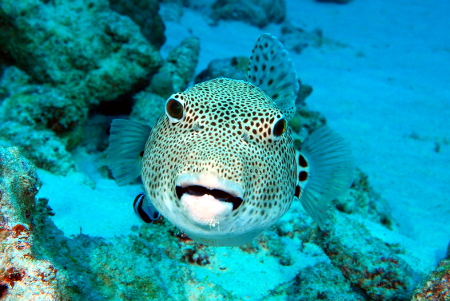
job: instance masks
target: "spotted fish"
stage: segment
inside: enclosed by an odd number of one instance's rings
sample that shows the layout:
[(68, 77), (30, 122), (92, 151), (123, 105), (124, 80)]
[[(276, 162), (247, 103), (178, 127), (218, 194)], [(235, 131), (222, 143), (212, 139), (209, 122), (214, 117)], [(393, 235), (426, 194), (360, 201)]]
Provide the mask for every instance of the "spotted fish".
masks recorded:
[(247, 81), (219, 78), (201, 83), (170, 96), (165, 104), (165, 112), (156, 123), (153, 128), (131, 121), (117, 119), (112, 121), (109, 147), (107, 151), (108, 165), (119, 185), (124, 185), (141, 176), (146, 192), (135, 199), (135, 210), (147, 223), (162, 215), (191, 238), (200, 243), (217, 246), (238, 246), (249, 242), (271, 226), (287, 211), (295, 198), (299, 198), (304, 208), (321, 227), (327, 219), (327, 206), (332, 199), (346, 191), (351, 184), (353, 173), (353, 165), (349, 148), (343, 139), (327, 127), (320, 128), (303, 141), (300, 151), (295, 150), (288, 122), (295, 112), (295, 101), (299, 87), (293, 64), (282, 44), (272, 35), (264, 34), (259, 37), (253, 50), (249, 65)]

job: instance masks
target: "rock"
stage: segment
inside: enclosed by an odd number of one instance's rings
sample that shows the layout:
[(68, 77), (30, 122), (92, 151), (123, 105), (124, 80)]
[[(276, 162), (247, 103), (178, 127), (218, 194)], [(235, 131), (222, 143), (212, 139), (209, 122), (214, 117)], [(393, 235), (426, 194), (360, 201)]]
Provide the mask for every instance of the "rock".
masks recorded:
[(160, 15), (164, 22), (175, 22), (179, 23), (184, 13), (184, 8), (181, 3), (164, 1), (161, 5), (159, 12)]
[(126, 0), (109, 0), (111, 9), (118, 13), (129, 17), (139, 26), (144, 37), (153, 45), (158, 49), (165, 43), (166, 39), (164, 32), (165, 30), (165, 26), (159, 14), (160, 7), (158, 0), (134, 0), (130, 1)]
[[(188, 84), (193, 78), (197, 64), (200, 48), (200, 42), (198, 38), (193, 37), (183, 40), (179, 46), (171, 51), (159, 71), (156, 80), (159, 81), (155, 83), (153, 79), (151, 84), (153, 92), (165, 93), (161, 97), (166, 98), (171, 95), (167, 95), (168, 91), (180, 92), (185, 90)], [(163, 83), (164, 89), (159, 88), (155, 89), (159, 84), (161, 80)], [(172, 80), (172, 89), (170, 89), (169, 78)]]
[(246, 80), (249, 61), (249, 57), (239, 56), (223, 59), (218, 59), (214, 60), (209, 63), (207, 68), (198, 74), (195, 79), (195, 84), (202, 82), (212, 79), (222, 77), (241, 80)]
[(163, 71), (164, 72), (159, 72), (152, 77), (149, 88), (148, 90), (153, 92), (158, 95), (166, 99), (172, 94), (175, 92), (172, 78), (169, 74)]
[(346, 195), (338, 198), (334, 205), (339, 211), (349, 214), (356, 214), (361, 216), (365, 219), (367, 219), (382, 225), (391, 230), (397, 229), (397, 225), (392, 216), (390, 207), (387, 201), (374, 191), (374, 190), (369, 184), (368, 176), (359, 169), (357, 169), (352, 185)]
[(447, 258), (438, 263), (438, 267), (428, 275), (421, 286), (416, 290), (414, 295), (411, 301), (444, 300), (450, 300), (450, 259)]
[(160, 116), (165, 113), (165, 107), (166, 99), (156, 94), (146, 91), (142, 91), (135, 96), (136, 102), (134, 106), (131, 114), (130, 119), (134, 121), (149, 125), (150, 125), (152, 128)]
[(112, 100), (129, 91), (146, 79), (147, 75), (154, 73), (161, 64), (160, 54), (142, 35), (138, 26), (129, 19), (110, 10), (107, 0), (91, 1), (87, 0), (65, 1), (41, 1), (37, 0), (23, 1), (5, 0), (0, 3), (0, 42), (8, 55), (14, 60), (14, 64), (28, 74), (38, 83), (44, 82), (57, 87), (70, 97), (89, 104), (96, 104), (101, 101)]
[(86, 104), (69, 96), (62, 90), (45, 85), (33, 84), (30, 77), (22, 71), (14, 67), (8, 67), (0, 80), (0, 86), (5, 92), (5, 97), (0, 108), (0, 120), (5, 121), (14, 121), (21, 124), (37, 128), (44, 128), (49, 129), (61, 136), (76, 130), (80, 125), (84, 125), (87, 119), (88, 108)]
[(343, 300), (364, 301), (365, 299), (356, 293), (337, 267), (334, 266), (325, 262), (320, 262), (312, 266), (307, 267), (300, 272), (293, 280), (283, 284), (278, 287), (273, 291), (273, 295), (284, 297), (285, 295), (292, 297), (281, 300)]
[(340, 269), (344, 277), (350, 282), (352, 286), (361, 290), (363, 296), (367, 296), (372, 300), (406, 300), (411, 297), (411, 292), (415, 284), (414, 280), (418, 275), (404, 259), (396, 254), (397, 250), (379, 239), (372, 236), (363, 224), (342, 214), (336, 214), (325, 231), (320, 233), (314, 240), (316, 244), (320, 245), (333, 264)]
[(251, 0), (247, 1), (243, 0), (242, 1), (230, 0), (216, 0), (212, 6), (211, 18), (217, 22), (219, 19), (228, 20), (239, 20), (262, 28), (270, 23), (280, 23), (286, 18), (286, 5), (284, 0)]
[(280, 40), (287, 49), (297, 53), (301, 53), (305, 48), (310, 47), (319, 48), (323, 45), (324, 41), (323, 34), (321, 29), (317, 29), (310, 31), (308, 31), (299, 27), (296, 27), (286, 22), (282, 27), (282, 35), (280, 36)]
[(75, 170), (75, 164), (71, 155), (67, 150), (73, 148), (83, 140), (83, 127), (86, 122), (88, 110), (87, 104), (71, 97), (58, 88), (47, 85), (33, 83), (32, 78), (24, 72), (13, 66), (5, 70), (0, 80), (0, 88), (3, 92), (0, 108), (0, 145), (9, 146), (17, 146), (26, 157), (38, 166), (57, 174), (65, 174)]
[(26, 158), (30, 160), (39, 167), (47, 170), (53, 173), (64, 175), (71, 171), (76, 171), (76, 166), (71, 154), (66, 150), (66, 143), (53, 132), (45, 129), (39, 130), (33, 127), (21, 124), (12, 121), (8, 121), (0, 124), (0, 146), (17, 146)]
[(34, 250), (35, 246), (35, 239), (32, 220), (36, 207), (35, 196), (41, 185), (31, 163), (25, 159), (21, 157), (17, 148), (6, 148), (0, 147), (0, 265), (0, 299), (11, 300), (43, 300), (41, 296), (46, 296), (44, 300), (66, 300), (67, 296), (63, 292), (66, 285), (66, 279), (63, 272), (57, 269), (50, 261), (38, 258)]

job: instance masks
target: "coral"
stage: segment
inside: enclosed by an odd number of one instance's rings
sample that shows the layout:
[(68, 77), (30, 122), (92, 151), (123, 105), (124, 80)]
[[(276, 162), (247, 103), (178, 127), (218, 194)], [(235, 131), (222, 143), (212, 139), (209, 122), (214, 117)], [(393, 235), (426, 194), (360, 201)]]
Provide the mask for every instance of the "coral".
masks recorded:
[(24, 125), (12, 121), (8, 121), (0, 124), (0, 145), (7, 146), (17, 146), (25, 156), (35, 164), (42, 168), (57, 174), (67, 174), (68, 172), (76, 170), (75, 163), (71, 155), (66, 149), (65, 143), (53, 132), (49, 130), (38, 130), (30, 126)]
[(297, 53), (301, 53), (304, 49), (310, 46), (317, 48), (321, 47), (324, 41), (322, 30), (316, 29), (312, 31), (308, 31), (298, 27), (296, 27), (287, 22), (286, 21), (283, 25), (281, 30), (282, 34), (279, 39), (288, 50), (293, 51)]
[(349, 214), (358, 214), (364, 218), (380, 224), (392, 230), (397, 228), (396, 223), (391, 215), (391, 211), (388, 202), (377, 193), (373, 189), (369, 184), (368, 176), (359, 169), (357, 169), (352, 185), (346, 195), (337, 199), (334, 205), (340, 211)]
[(129, 119), (152, 126), (155, 124), (159, 117), (164, 113), (165, 109), (165, 105), (166, 99), (156, 94), (150, 92), (142, 91), (135, 96), (136, 101)]
[(67, 150), (77, 145), (83, 138), (83, 126), (87, 118), (87, 107), (82, 103), (68, 96), (62, 91), (56, 88), (45, 85), (33, 83), (32, 78), (18, 68), (12, 66), (5, 69), (0, 80), (0, 88), (3, 92), (1, 96), (3, 98), (0, 104), (0, 144), (6, 146), (16, 146), (21, 150), (22, 154), (39, 166), (55, 173), (64, 174), (75, 169), (75, 163)]
[(224, 59), (219, 59), (213, 60), (209, 63), (207, 68), (198, 74), (195, 78), (195, 84), (205, 81), (216, 78), (221, 77), (240, 80), (246, 80), (249, 61), (249, 57), (240, 56)]
[(228, 20), (226, 19), (240, 20), (262, 28), (270, 23), (280, 23), (285, 19), (286, 13), (286, 5), (284, 0), (278, 0), (274, 1), (268, 0), (253, 0), (247, 1), (225, 0), (216, 0), (212, 6), (211, 18), (216, 21), (223, 19)]
[(121, 0), (110, 0), (111, 9), (118, 13), (130, 17), (141, 28), (141, 32), (146, 39), (153, 45), (159, 49), (164, 43), (166, 39), (164, 34), (165, 26), (158, 12), (159, 10), (159, 3), (155, 0), (135, 0), (131, 1)]
[(448, 258), (443, 260), (439, 263), (437, 268), (428, 275), (421, 286), (416, 290), (414, 295), (412, 301), (441, 300), (450, 300), (450, 258)]
[[(0, 230), (1, 252), (7, 256), (0, 257), (0, 293), (8, 300), (17, 300), (18, 293), (39, 300), (77, 300), (204, 300), (239, 300), (243, 299), (278, 300), (380, 300), (406, 299), (417, 270), (411, 270), (405, 262), (406, 254), (398, 255), (402, 247), (394, 247), (372, 236), (363, 226), (340, 213), (333, 219), (331, 229), (321, 235), (298, 201), (293, 203), (290, 210), (276, 225), (249, 244), (236, 248), (218, 248), (201, 245), (182, 237), (172, 225), (164, 220), (134, 228), (134, 234), (107, 239), (80, 234), (69, 238), (64, 236), (48, 217), (52, 214), (47, 198), (35, 200), (35, 195), (40, 186), (32, 165), (20, 156), (16, 148), (0, 148)], [(235, 290), (248, 282), (244, 275), (252, 275), (252, 290)]]
[(175, 92), (174, 89), (173, 82), (171, 76), (167, 73), (163, 72), (159, 72), (153, 76), (151, 80), (150, 85), (147, 90), (149, 90), (158, 95), (166, 99)]
[[(77, 128), (85, 123), (87, 118), (87, 107), (76, 99), (70, 97), (64, 92), (57, 88), (32, 83), (32, 79), (24, 72), (13, 66), (6, 69), (0, 79), (0, 87), (4, 91), (3, 95), (4, 99), (0, 108), (0, 120), (5, 121), (13, 121), (39, 129), (49, 129), (61, 137), (64, 137), (72, 132), (76, 132)], [(74, 137), (68, 140), (74, 140)]]
[[(300, 87), (299, 91), (297, 95), (296, 104), (296, 111), (294, 115), (289, 122), (295, 134), (299, 134), (299, 137), (295, 138), (296, 135), (294, 135), (294, 142), (298, 148), (300, 144), (307, 136), (303, 134), (311, 133), (318, 128), (326, 124), (326, 119), (320, 112), (314, 111), (309, 110), (307, 106), (305, 101), (307, 97), (311, 94), (313, 90), (311, 86), (302, 83), (299, 78), (299, 83)], [(296, 139), (300, 138), (300, 140)]]
[(314, 240), (324, 251), (330, 259), (334, 266), (338, 267), (341, 271), (344, 277), (350, 282), (352, 286), (360, 289), (363, 295), (367, 296), (373, 300), (394, 300), (410, 298), (412, 289), (415, 284), (414, 278), (418, 276), (404, 259), (396, 254), (397, 250), (391, 248), (383, 241), (370, 235), (369, 231), (360, 223), (341, 214), (336, 214), (331, 223), (332, 223), (326, 231), (316, 236)]
[(184, 5), (183, 3), (178, 3), (183, 1), (159, 1), (161, 2), (161, 6), (159, 12), (160, 15), (164, 22), (175, 22), (179, 23), (184, 13), (184, 7), (182, 6), (186, 6), (189, 4)]
[(145, 90), (138, 93), (134, 96), (135, 103), (130, 116), (132, 120), (153, 126), (157, 120), (164, 112), (164, 105), (168, 97), (174, 93), (185, 90), (189, 82), (192, 80), (198, 60), (200, 45), (198, 38), (188, 38), (182, 41), (180, 45), (172, 50), (157, 73), (152, 78), (150, 84)]
[(164, 62), (162, 66), (159, 70), (152, 78), (149, 86), (145, 90), (134, 95), (135, 104), (134, 104), (130, 118), (136, 121), (153, 126), (157, 120), (164, 112), (164, 105), (167, 98), (175, 92), (184, 91), (194, 74), (198, 59), (200, 47), (198, 38), (187, 38), (181, 42), (181, 44), (170, 52), (168, 57)]
[[(163, 81), (164, 86), (168, 86), (168, 76), (172, 82), (172, 89), (169, 88), (163, 89), (165, 95), (159, 95), (165, 98), (169, 96), (166, 91), (173, 91), (177, 92), (184, 91), (187, 86), (188, 82), (192, 80), (197, 65), (200, 48), (200, 42), (198, 38), (192, 37), (193, 38), (188, 38), (182, 41), (180, 45), (172, 50), (163, 64), (158, 73), (166, 75), (159, 75), (155, 80)], [(152, 81), (151, 87), (156, 87), (160, 83)], [(161, 91), (161, 88), (153, 92)]]
[(17, 148), (0, 148), (0, 255), (0, 296), (8, 300), (66, 300), (61, 290), (65, 284), (65, 276), (50, 261), (38, 259), (33, 249), (35, 241), (32, 220), (36, 205), (35, 197), (40, 185), (32, 164), (20, 156)]
[(9, 56), (14, 60), (14, 64), (27, 73), (37, 82), (45, 82), (65, 92), (67, 96), (89, 104), (95, 104), (101, 101), (112, 100), (125, 93), (144, 80), (147, 75), (155, 72), (161, 63), (160, 53), (142, 36), (137, 25), (128, 18), (111, 11), (106, 0), (94, 1), (85, 0), (69, 1), (45, 1), (31, 0), (18, 3), (11, 0), (5, 0), (0, 3), (0, 41)]
[[(362, 301), (366, 299), (353, 291), (351, 286), (343, 276), (340, 270), (332, 265), (324, 262), (320, 262), (312, 266), (307, 267), (300, 272), (294, 279), (281, 285), (271, 292), (271, 297), (283, 297), (283, 300), (293, 301), (298, 300), (347, 300)], [(269, 297), (267, 300), (271, 300)]]
[(287, 21), (283, 23), (281, 30), (282, 35), (280, 36), (280, 40), (283, 44), (288, 50), (293, 52), (300, 53), (305, 49), (309, 47), (319, 48), (325, 45), (332, 48), (344, 48), (349, 46), (345, 44), (328, 38), (324, 36), (322, 29), (318, 28), (310, 30), (292, 25), (290, 22)]
[(88, 108), (102, 101), (110, 101), (144, 83), (147, 76), (153, 74), (161, 65), (161, 57), (157, 50), (144, 39), (137, 26), (126, 17), (121, 16), (110, 10), (106, 1), (96, 1), (80, 0), (67, 2), (31, 0), (18, 4), (13, 1), (1, 1), (0, 6), (0, 43), (10, 62), (15, 65), (3, 70), (0, 82), (1, 112), (0, 141), (1, 145), (19, 147), (23, 154), (37, 165), (54, 173), (63, 174), (76, 169), (72, 156), (67, 151), (78, 145), (83, 139), (83, 128), (87, 120)]

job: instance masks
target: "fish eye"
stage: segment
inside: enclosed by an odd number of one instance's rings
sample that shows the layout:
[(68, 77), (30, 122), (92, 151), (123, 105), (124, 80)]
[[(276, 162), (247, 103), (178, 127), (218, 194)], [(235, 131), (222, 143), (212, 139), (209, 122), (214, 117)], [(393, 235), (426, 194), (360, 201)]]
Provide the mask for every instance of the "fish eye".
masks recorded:
[(287, 125), (286, 121), (284, 117), (283, 117), (276, 121), (273, 127), (273, 135), (276, 137), (280, 137), (286, 130)]
[(182, 120), (184, 116), (184, 103), (178, 99), (172, 97), (167, 100), (165, 109), (166, 113), (166, 114), (171, 122), (174, 123), (178, 122)]

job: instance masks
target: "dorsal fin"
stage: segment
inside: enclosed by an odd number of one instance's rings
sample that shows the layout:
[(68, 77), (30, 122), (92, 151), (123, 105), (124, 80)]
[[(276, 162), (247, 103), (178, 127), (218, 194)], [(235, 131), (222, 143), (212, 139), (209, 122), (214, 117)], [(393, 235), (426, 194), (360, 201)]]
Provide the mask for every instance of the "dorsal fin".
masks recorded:
[[(285, 113), (285, 115), (292, 111), (295, 106), (295, 102), (299, 88), (299, 85), (294, 66), (292, 60), (290, 59), (287, 51), (281, 43), (271, 34), (265, 33), (259, 37), (252, 52), (249, 64), (249, 68), (247, 76), (248, 81), (262, 89), (273, 100), (275, 105)], [(290, 116), (286, 116), (288, 120)]]

